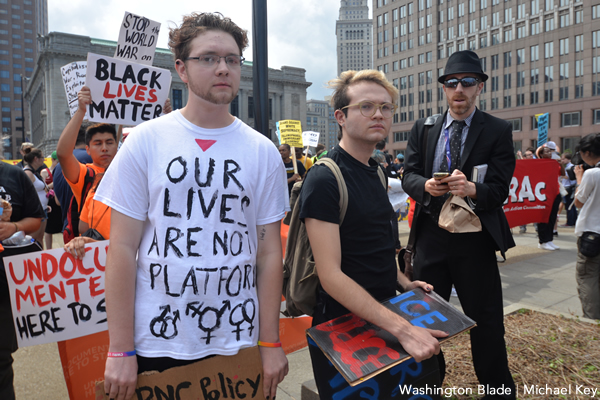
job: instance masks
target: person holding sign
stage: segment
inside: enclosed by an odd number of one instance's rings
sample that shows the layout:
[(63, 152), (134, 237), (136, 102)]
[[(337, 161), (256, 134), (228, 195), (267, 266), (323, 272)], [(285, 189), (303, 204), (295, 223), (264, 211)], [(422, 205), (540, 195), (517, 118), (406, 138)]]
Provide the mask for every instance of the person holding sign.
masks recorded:
[[(33, 184), (21, 168), (0, 162), (0, 226), (0, 242), (21, 231), (29, 235), (38, 229), (45, 215)], [(5, 248), (0, 248), (0, 399), (15, 400), (13, 382), (12, 353), (17, 350), (17, 340), (14, 325), (7, 279), (3, 258), (8, 252)], [(12, 251), (10, 255), (20, 254)]]
[[(87, 195), (90, 190), (86, 185), (89, 180), (88, 176), (92, 175), (93, 183), (91, 187), (91, 192), (95, 191), (103, 175), (117, 153), (118, 145), (116, 131), (113, 125), (105, 123), (101, 123), (89, 126), (86, 131), (85, 137), (86, 145), (86, 152), (92, 157), (92, 163), (86, 164), (81, 164), (73, 153), (77, 140), (77, 136), (88, 106), (92, 101), (90, 90), (85, 85), (78, 94), (79, 107), (76, 112), (63, 131), (57, 145), (57, 153), (64, 177), (71, 189), (79, 207), (82, 211), (80, 216), (79, 231), (82, 235), (89, 228), (93, 228), (102, 235), (105, 239), (109, 237), (111, 212), (110, 208), (101, 203), (94, 200), (92, 195)], [(75, 238), (79, 250), (70, 247), (70, 251), (81, 254), (83, 250), (82, 246), (93, 239), (85, 237)]]
[(295, 183), (302, 180), (306, 172), (304, 165), (297, 159), (296, 162), (297, 174), (295, 171), (292, 158), (290, 157), (291, 151), (291, 147), (287, 144), (283, 144), (279, 146), (279, 152), (281, 156), (283, 162), (286, 169), (288, 189), (288, 195), (291, 194), (291, 191)]
[[(426, 125), (426, 119), (420, 119), (415, 123), (409, 136), (403, 180), (404, 191), (417, 202), (412, 227), (415, 237), (413, 265), (406, 264), (407, 272), (414, 267), (414, 278), (428, 281), (434, 285), (438, 294), (448, 301), (454, 284), (465, 314), (477, 322), (477, 326), (470, 331), (474, 368), (479, 381), (485, 389), (485, 399), (500, 398), (515, 399), (516, 393), (515, 385), (509, 369), (504, 338), (502, 288), (495, 250), (500, 250), (502, 255), (515, 244), (502, 206), (509, 193), (509, 187), (515, 167), (511, 124), (477, 109), (476, 102), (488, 77), (482, 70), (480, 59), (475, 52), (467, 50), (452, 53), (438, 82), (442, 85), (450, 109), (431, 126)], [(439, 215), (449, 193), (465, 199), (482, 223), (482, 232), (452, 233), (438, 226)], [(473, 182), (473, 170), (487, 164), (487, 172), (482, 182)], [(442, 375), (446, 367), (441, 352), (439, 358)]]
[(304, 149), (296, 146), (295, 150), (296, 156), (296, 160), (300, 162), (305, 168), (307, 172), (313, 165), (312, 161), (309, 157), (304, 154)]
[(229, 106), (237, 94), (241, 78), (242, 52), (248, 43), (247, 33), (221, 14), (194, 13), (183, 17), (182, 26), (171, 29), (169, 45), (174, 55), (176, 71), (190, 89), (186, 106), (167, 115), (138, 125), (129, 135), (104, 177), (94, 198), (112, 209), (111, 238), (106, 267), (106, 300), (110, 345), (106, 364), (104, 388), (110, 399), (128, 399), (134, 396), (138, 373), (187, 365), (215, 355), (236, 355), (241, 348), (259, 345), (264, 373), (261, 382), (265, 398), (275, 398), (278, 383), (287, 375), (288, 363), (279, 340), (279, 316), (282, 286), (282, 253), (280, 237), (280, 221), (289, 208), (284, 167), (280, 156), (271, 141), (230, 114)]
[[(393, 102), (398, 96), (398, 91), (385, 77), (384, 73), (374, 70), (346, 71), (329, 84), (333, 88), (332, 105), (336, 110), (334, 115), (340, 127), (341, 141), (327, 156), (337, 162), (346, 183), (348, 194), (348, 208), (342, 223), (340, 219), (339, 192), (336, 178), (327, 166), (317, 164), (311, 168), (300, 192), (300, 218), (304, 220), (321, 286), (313, 316), (313, 327), (351, 312), (393, 334), (405, 349), (418, 362), (428, 359), (441, 350), (437, 338), (447, 336), (444, 332), (416, 327), (380, 304), (396, 294), (397, 284), (408, 290), (418, 287), (431, 291), (431, 285), (419, 281), (411, 282), (397, 269), (395, 258), (395, 244), (392, 230), (394, 213), (387, 195), (387, 185), (383, 185), (378, 172), (379, 166), (371, 157), (376, 143), (388, 136), (396, 106)], [(380, 399), (389, 399), (398, 387), (400, 379), (393, 370), (388, 370), (355, 387), (349, 387), (346, 382), (337, 382), (335, 378), (337, 372), (319, 348), (308, 341), (314, 375), (321, 398), (330, 399), (350, 391), (358, 398), (361, 391), (376, 387)], [(438, 379), (436, 362), (433, 358), (423, 369)]]

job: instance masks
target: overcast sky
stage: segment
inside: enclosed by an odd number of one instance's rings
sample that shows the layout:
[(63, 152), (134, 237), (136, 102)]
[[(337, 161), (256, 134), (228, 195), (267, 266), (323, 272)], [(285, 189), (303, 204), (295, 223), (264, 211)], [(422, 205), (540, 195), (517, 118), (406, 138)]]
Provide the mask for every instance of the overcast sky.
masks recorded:
[[(335, 24), (338, 17), (340, 4), (340, 0), (268, 0), (268, 51), (269, 67), (278, 69), (285, 65), (306, 69), (306, 80), (313, 83), (307, 90), (308, 99), (321, 99), (332, 92), (324, 87), (328, 80), (334, 78), (337, 70)], [(168, 0), (164, 1), (148, 0), (107, 0), (99, 1), (69, 0), (52, 0), (48, 2), (49, 12), (49, 30), (89, 36), (95, 38), (117, 41), (125, 10), (161, 23), (158, 47), (167, 48), (168, 34), (169, 27), (181, 23), (182, 15), (194, 12), (213, 12), (217, 11), (230, 18), (249, 33), (250, 45), (244, 52), (245, 59), (252, 60), (252, 0)]]

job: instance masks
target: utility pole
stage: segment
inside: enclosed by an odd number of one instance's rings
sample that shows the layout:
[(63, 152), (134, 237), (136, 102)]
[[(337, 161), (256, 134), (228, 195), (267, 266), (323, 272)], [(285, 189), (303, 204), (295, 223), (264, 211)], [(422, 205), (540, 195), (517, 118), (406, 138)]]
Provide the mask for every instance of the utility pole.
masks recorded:
[(25, 141), (25, 134), (24, 113), (24, 100), (23, 85), (23, 81), (24, 77), (21, 73), (20, 77), (21, 97), (21, 121), (22, 139), (22, 143), (26, 142)]
[(255, 129), (271, 139), (269, 129), (268, 84), (268, 55), (267, 32), (267, 4), (266, 0), (253, 0), (253, 96), (255, 112)]

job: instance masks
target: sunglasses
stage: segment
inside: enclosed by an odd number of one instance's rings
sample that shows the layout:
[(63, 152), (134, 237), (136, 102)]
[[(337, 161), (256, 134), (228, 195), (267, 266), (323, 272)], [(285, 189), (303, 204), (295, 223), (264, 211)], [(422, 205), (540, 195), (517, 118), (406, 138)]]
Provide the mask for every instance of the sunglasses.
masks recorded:
[(459, 79), (455, 78), (444, 81), (444, 86), (447, 88), (455, 88), (457, 87), (459, 83), (465, 88), (468, 87), (472, 87), (476, 85), (480, 82), (478, 78), (470, 77), (466, 77)]

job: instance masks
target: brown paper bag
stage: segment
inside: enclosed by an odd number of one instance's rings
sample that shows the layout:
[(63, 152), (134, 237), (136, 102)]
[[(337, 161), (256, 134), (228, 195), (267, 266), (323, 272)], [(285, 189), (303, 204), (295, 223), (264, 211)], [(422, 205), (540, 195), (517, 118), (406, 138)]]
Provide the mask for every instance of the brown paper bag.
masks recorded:
[(438, 226), (452, 233), (482, 232), (482, 226), (479, 218), (463, 198), (451, 194), (444, 204), (441, 210), (438, 222)]

